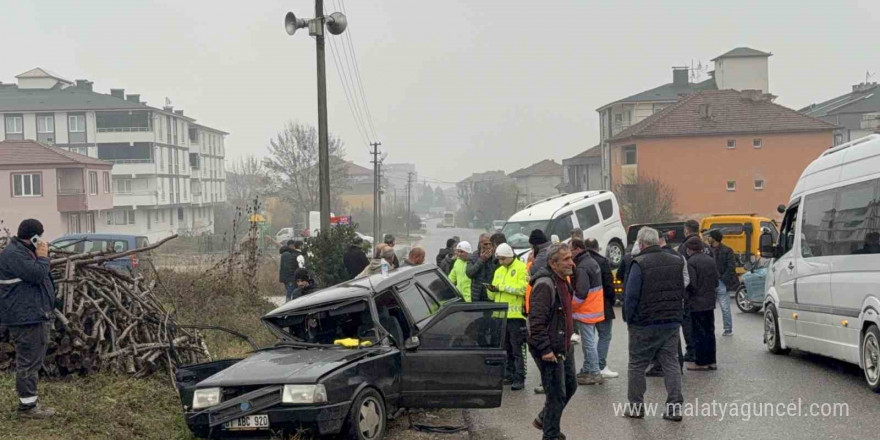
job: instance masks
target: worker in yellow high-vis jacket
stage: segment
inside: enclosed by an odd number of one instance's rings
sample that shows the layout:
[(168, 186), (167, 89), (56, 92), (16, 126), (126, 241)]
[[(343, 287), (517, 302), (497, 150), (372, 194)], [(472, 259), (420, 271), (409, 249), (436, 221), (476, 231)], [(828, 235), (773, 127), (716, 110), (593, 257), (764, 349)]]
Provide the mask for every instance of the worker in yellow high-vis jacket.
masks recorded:
[(494, 274), (492, 284), (487, 287), (489, 298), (495, 302), (508, 304), (506, 349), (507, 355), (507, 371), (511, 385), (511, 390), (522, 390), (525, 385), (525, 363), (524, 348), (527, 337), (527, 328), (524, 312), (525, 293), (528, 282), (528, 271), (524, 262), (516, 258), (513, 250), (510, 245), (504, 243), (496, 247), (495, 255), (498, 260), (499, 265)]

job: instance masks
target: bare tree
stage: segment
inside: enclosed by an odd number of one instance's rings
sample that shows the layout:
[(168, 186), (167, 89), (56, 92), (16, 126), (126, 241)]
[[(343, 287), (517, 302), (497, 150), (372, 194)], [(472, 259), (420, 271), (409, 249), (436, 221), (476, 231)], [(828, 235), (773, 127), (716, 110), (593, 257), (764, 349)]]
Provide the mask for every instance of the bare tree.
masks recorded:
[[(315, 127), (299, 123), (288, 122), (283, 130), (277, 134), (276, 138), (270, 140), (269, 151), (270, 156), (264, 160), (263, 164), (269, 172), (277, 186), (281, 196), (291, 204), (296, 212), (305, 214), (319, 209), (318, 131)], [(338, 196), (349, 186), (343, 158), (345, 153), (342, 141), (338, 138), (331, 135), (329, 138), (331, 207), (340, 207), (341, 203)]]
[(273, 193), (274, 188), (268, 171), (261, 161), (252, 155), (247, 155), (232, 163), (231, 168), (227, 174), (226, 184), (228, 200), (231, 205), (238, 207), (244, 207), (248, 204), (253, 202), (256, 198), (264, 198)]
[(674, 212), (675, 194), (674, 190), (665, 183), (655, 178), (640, 178), (616, 185), (615, 191), (625, 222), (629, 224), (637, 224), (667, 222), (673, 220), (676, 216)]

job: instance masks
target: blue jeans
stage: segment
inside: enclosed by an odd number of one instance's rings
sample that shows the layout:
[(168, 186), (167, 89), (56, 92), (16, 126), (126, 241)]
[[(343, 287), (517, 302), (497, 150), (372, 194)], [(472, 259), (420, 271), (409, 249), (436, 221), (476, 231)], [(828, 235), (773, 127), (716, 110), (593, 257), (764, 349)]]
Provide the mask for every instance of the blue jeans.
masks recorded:
[(297, 287), (297, 285), (293, 282), (286, 282), (288, 283), (284, 283), (286, 292), (286, 295), (285, 300), (288, 302), (295, 298), (292, 297), (293, 293)]
[(717, 300), (720, 304), (721, 308), (724, 332), (732, 332), (732, 319), (730, 303), (730, 295), (725, 284), (720, 280), (716, 289), (716, 296)]
[(594, 325), (598, 334), (598, 345), (597, 349), (598, 357), (598, 366), (599, 370), (604, 370), (606, 366), (606, 359), (612, 336), (612, 325), (613, 321), (607, 318), (604, 320)]
[(598, 339), (596, 331), (596, 324), (586, 324), (579, 321), (574, 321), (580, 336), (584, 357), (584, 361), (580, 373), (598, 374), (600, 370), (599, 366)]

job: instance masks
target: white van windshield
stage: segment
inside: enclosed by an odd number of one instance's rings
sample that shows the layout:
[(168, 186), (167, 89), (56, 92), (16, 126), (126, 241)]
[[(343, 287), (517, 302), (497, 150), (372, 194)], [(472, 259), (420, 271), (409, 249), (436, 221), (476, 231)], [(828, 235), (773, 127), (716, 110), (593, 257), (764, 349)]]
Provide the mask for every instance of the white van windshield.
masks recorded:
[(531, 247), (528, 241), (531, 230), (538, 229), (545, 231), (548, 225), (549, 221), (545, 220), (541, 221), (511, 222), (506, 223), (501, 231), (505, 236), (508, 244), (515, 249), (531, 248)]

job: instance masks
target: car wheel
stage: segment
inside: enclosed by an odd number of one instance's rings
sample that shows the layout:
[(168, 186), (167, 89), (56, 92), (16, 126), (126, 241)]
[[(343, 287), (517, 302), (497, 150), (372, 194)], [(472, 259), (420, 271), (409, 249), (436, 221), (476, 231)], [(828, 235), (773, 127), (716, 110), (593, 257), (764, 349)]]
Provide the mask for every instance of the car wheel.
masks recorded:
[(789, 349), (784, 349), (781, 347), (780, 332), (778, 322), (778, 315), (775, 306), (772, 304), (768, 304), (764, 313), (764, 341), (768, 351), (774, 354), (785, 354), (789, 352)]
[(755, 313), (759, 311), (760, 307), (754, 305), (748, 300), (747, 296), (747, 292), (745, 286), (740, 286), (735, 295), (736, 304), (739, 309), (744, 313)]
[(880, 392), (880, 330), (874, 325), (870, 325), (862, 337), (861, 349), (861, 353), (863, 364), (863, 369), (866, 381), (871, 389), (876, 392)]
[(612, 267), (618, 267), (622, 259), (625, 252), (624, 248), (621, 242), (614, 240), (609, 243), (607, 247), (606, 254)]
[(382, 398), (378, 392), (371, 388), (366, 388), (358, 394), (349, 413), (348, 423), (347, 438), (361, 440), (379, 440), (383, 439), (385, 434), (387, 421), (384, 402)]

